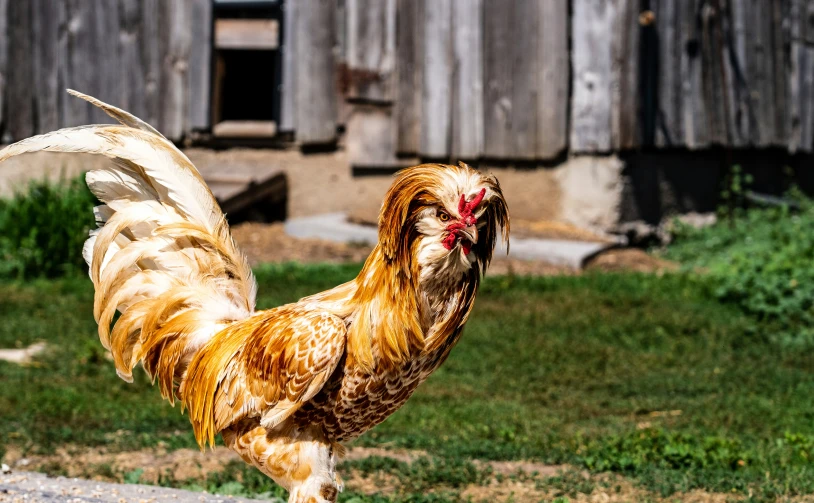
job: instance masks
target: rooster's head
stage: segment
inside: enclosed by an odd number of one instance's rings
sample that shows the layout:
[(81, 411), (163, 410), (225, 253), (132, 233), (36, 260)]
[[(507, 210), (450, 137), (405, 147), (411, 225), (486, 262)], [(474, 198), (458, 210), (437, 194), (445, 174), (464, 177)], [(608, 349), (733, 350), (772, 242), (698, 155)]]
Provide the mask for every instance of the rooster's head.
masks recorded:
[(499, 184), (494, 176), (482, 174), (463, 163), (457, 165), (426, 164), (408, 168), (399, 172), (385, 199), (379, 219), (379, 237), (385, 256), (405, 268), (421, 270), (422, 274), (429, 271), (462, 274), (476, 264), (482, 273), (491, 259), (499, 228), (508, 244), (509, 222), (508, 209)]

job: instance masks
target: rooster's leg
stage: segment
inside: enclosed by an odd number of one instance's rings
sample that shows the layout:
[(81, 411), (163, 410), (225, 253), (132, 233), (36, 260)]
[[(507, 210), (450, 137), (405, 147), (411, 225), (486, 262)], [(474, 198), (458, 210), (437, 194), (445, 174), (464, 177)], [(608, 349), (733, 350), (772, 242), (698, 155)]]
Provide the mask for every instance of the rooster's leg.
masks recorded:
[(341, 482), (335, 470), (336, 458), (331, 445), (317, 427), (301, 428), (295, 425), (282, 425), (270, 431), (261, 426), (257, 421), (234, 426), (223, 431), (222, 435), (227, 446), (238, 453), (248, 463), (254, 466), (290, 492), (289, 503), (334, 503), (341, 488)]

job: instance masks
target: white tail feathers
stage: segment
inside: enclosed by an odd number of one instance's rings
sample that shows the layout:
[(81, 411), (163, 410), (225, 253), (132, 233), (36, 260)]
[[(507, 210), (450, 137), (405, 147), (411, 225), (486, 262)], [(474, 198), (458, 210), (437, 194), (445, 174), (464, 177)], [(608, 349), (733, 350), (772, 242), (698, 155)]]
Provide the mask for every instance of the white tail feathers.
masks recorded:
[[(187, 157), (150, 125), (124, 111), (77, 92), (68, 90), (73, 94), (99, 107), (122, 124), (68, 128), (24, 140), (0, 150), (0, 162), (23, 153), (41, 151), (101, 154), (112, 160), (112, 166), (87, 172), (86, 179), (89, 188), (103, 204), (94, 210), (99, 229), (93, 230), (82, 251), (95, 287), (94, 315), (98, 323), (101, 342), (112, 351), (118, 374), (125, 380), (132, 380), (132, 368), (142, 359), (146, 370), (160, 382), (162, 394), (172, 401), (174, 383), (181, 377), (192, 354), (218, 330), (230, 323), (250, 316), (254, 309), (256, 286), (250, 267), (232, 239), (222, 212), (197, 170)], [(122, 314), (111, 333), (110, 325), (117, 309)]]

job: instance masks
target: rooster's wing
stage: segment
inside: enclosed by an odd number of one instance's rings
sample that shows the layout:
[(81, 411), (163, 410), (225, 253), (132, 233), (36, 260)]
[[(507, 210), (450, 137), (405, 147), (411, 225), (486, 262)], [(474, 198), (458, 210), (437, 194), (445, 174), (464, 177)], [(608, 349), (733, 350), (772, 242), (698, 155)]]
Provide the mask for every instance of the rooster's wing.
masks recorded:
[(260, 313), (249, 319), (235, 324), (214, 336), (196, 355), (190, 365), (180, 392), (186, 405), (199, 443), (213, 442), (215, 433), (246, 417), (259, 417), (262, 425), (269, 429), (274, 428), (320, 391), (333, 373), (345, 352), (346, 340), (346, 324), (341, 318), (325, 312), (309, 310), (301, 304), (293, 304)]

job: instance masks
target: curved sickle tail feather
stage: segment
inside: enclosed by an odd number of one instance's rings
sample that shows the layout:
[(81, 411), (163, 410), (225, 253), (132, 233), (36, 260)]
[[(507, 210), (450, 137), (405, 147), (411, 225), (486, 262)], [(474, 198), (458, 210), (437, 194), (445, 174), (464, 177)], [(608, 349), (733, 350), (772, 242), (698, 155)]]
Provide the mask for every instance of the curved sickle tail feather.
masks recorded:
[[(39, 151), (101, 154), (112, 161), (111, 166), (87, 172), (86, 179), (89, 188), (103, 204), (93, 209), (99, 229), (93, 230), (82, 251), (95, 287), (94, 312), (102, 344), (112, 352), (117, 372), (123, 380), (132, 381), (132, 369), (140, 361), (154, 380), (158, 379), (162, 395), (174, 403), (175, 389), (195, 351), (220, 330), (232, 322), (249, 317), (254, 310), (256, 284), (248, 263), (235, 244), (219, 206), (195, 167), (185, 155), (152, 127), (126, 112), (69, 89), (72, 94), (101, 108), (122, 125), (102, 125), (68, 128), (24, 140), (0, 150), (0, 162), (20, 154)], [(110, 325), (117, 310), (122, 313), (111, 333)]]

